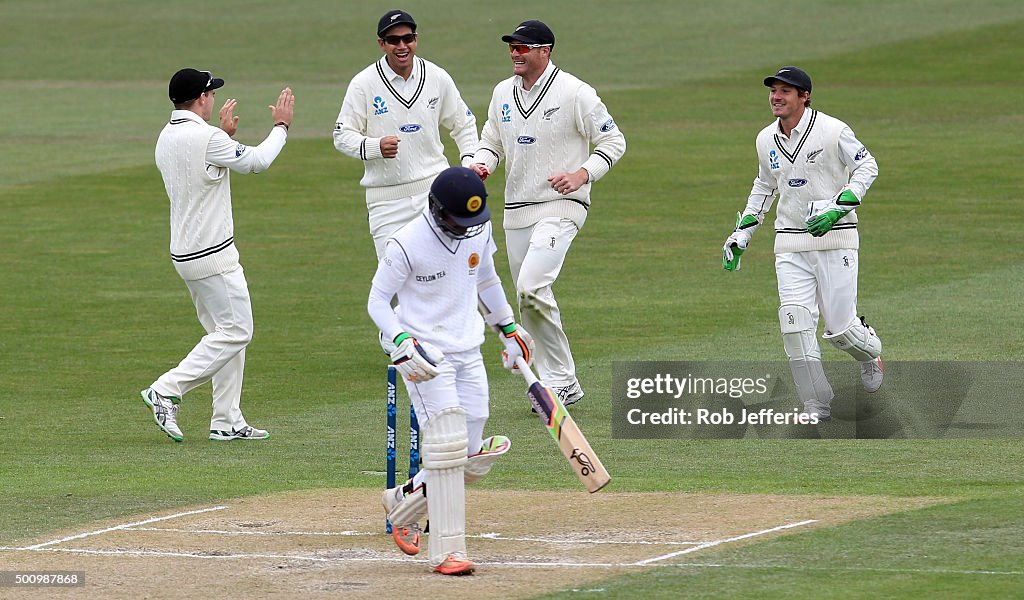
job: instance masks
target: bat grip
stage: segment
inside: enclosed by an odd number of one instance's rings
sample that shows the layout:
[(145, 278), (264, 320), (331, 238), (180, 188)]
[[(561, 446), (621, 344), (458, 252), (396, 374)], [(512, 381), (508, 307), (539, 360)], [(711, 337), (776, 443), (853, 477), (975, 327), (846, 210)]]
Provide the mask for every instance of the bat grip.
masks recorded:
[(515, 361), (520, 373), (524, 378), (528, 385), (532, 385), (538, 382), (538, 381), (527, 362), (523, 357), (516, 357)]

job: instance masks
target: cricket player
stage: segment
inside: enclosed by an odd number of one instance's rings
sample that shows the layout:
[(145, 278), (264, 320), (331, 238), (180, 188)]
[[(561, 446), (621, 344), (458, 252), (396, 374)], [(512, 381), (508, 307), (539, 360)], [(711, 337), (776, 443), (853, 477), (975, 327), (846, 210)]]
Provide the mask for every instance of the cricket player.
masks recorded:
[(541, 21), (528, 20), (500, 39), (508, 44), (514, 75), (498, 84), (494, 89), (472, 168), (485, 179), (504, 158), (506, 175), (504, 221), (507, 253), (517, 292), (521, 320), (537, 339), (537, 376), (557, 393), (564, 406), (578, 402), (584, 396), (552, 287), (559, 274), (571, 244), (585, 222), (591, 205), (590, 188), (624, 155), (626, 140), (593, 87), (557, 67), (550, 58), (556, 40), (550, 28)]
[(859, 361), (862, 383), (867, 392), (877, 392), (883, 381), (882, 344), (874, 329), (857, 312), (858, 254), (859, 244), (857, 210), (878, 173), (876, 161), (848, 125), (811, 107), (811, 77), (801, 69), (789, 65), (763, 80), (770, 90), (769, 103), (776, 120), (761, 131), (756, 139), (759, 168), (743, 212), (738, 216), (735, 230), (724, 243), (723, 266), (727, 271), (740, 270), (740, 258), (777, 197), (775, 246), (780, 325), (797, 392), (808, 415), (817, 414), (819, 422), (829, 420), (833, 391), (824, 374), (816, 335), (819, 313), (825, 318), (824, 339)]
[(178, 443), (184, 439), (176, 420), (180, 398), (191, 390), (212, 379), (213, 405), (209, 439), (218, 441), (267, 439), (269, 432), (248, 425), (240, 409), (246, 347), (252, 339), (253, 319), (247, 283), (234, 241), (230, 172), (259, 173), (269, 168), (284, 147), (294, 110), (294, 95), (286, 87), (270, 110), (274, 125), (265, 140), (257, 146), (246, 146), (232, 139), (239, 119), (233, 113), (237, 101), (228, 98), (219, 112), (220, 128), (208, 124), (214, 109), (216, 90), (224, 85), (224, 79), (214, 78), (210, 72), (187, 68), (179, 70), (169, 82), (169, 97), (175, 108), (156, 142), (155, 157), (170, 203), (170, 254), (175, 268), (187, 286), (206, 334), (177, 366), (162, 375), (140, 394), (161, 430)]
[(449, 166), (440, 135), (443, 128), (457, 143), (463, 165), (469, 164), (478, 142), (475, 117), (462, 98), (452, 78), (444, 69), (415, 55), (418, 45), (417, 25), (410, 13), (393, 9), (382, 16), (377, 27), (377, 42), (384, 56), (355, 76), (348, 86), (334, 130), (334, 145), (341, 154), (364, 161), (364, 175), (359, 183), (364, 187), (370, 230), (378, 260), (381, 256), (385, 240), (399, 228), (420, 215), (427, 206), (427, 194), (434, 177)]
[[(393, 527), (393, 537), (403, 553), (416, 554), (419, 550), (419, 521), (430, 511), (429, 564), (435, 572), (450, 575), (468, 574), (476, 567), (466, 555), (464, 482), (473, 482), (487, 473), (495, 459), (509, 449), (508, 439), (503, 436), (481, 437), (489, 414), (488, 382), (480, 350), (486, 323), (497, 331), (504, 345), (503, 366), (516, 371), (515, 358), (531, 359), (533, 342), (529, 334), (516, 323), (493, 263), (494, 245), (484, 183), (471, 169), (453, 166), (441, 172), (430, 186), (429, 208), (387, 240), (369, 293), (368, 312), (380, 331), (394, 343), (392, 361), (403, 377), (422, 432), (422, 470), (404, 484), (384, 492), (383, 503)], [(389, 302), (396, 294), (400, 301), (396, 309)]]

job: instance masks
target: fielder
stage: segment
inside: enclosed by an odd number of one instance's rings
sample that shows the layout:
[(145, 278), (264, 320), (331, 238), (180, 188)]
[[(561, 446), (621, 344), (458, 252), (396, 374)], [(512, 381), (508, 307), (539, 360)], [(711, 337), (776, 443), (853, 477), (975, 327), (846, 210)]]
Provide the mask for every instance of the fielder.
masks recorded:
[[(510, 443), (504, 436), (481, 437), (489, 414), (489, 387), (479, 346), (484, 342), (484, 321), (498, 331), (504, 346), (503, 365), (515, 371), (515, 358), (531, 359), (533, 341), (528, 333), (516, 324), (492, 259), (495, 251), (484, 184), (470, 168), (452, 167), (439, 174), (430, 187), (429, 209), (388, 238), (369, 293), (368, 312), (377, 326), (396, 346), (390, 357), (404, 379), (422, 431), (422, 471), (402, 485), (384, 492), (383, 503), (393, 527), (394, 540), (403, 552), (413, 555), (419, 552), (419, 522), (430, 510), (429, 563), (434, 572), (450, 575), (470, 574), (476, 567), (466, 554), (464, 485), (485, 476), (495, 459), (508, 450)], [(396, 294), (400, 301), (398, 308), (392, 308), (390, 301)]]
[(239, 119), (232, 114), (237, 102), (229, 98), (219, 112), (220, 128), (208, 124), (214, 108), (216, 90), (224, 85), (224, 79), (214, 78), (210, 72), (182, 68), (169, 81), (169, 97), (175, 108), (157, 140), (155, 156), (170, 202), (170, 253), (175, 268), (189, 289), (199, 320), (207, 333), (177, 366), (162, 375), (140, 394), (161, 430), (178, 443), (184, 438), (175, 418), (182, 395), (212, 379), (213, 403), (209, 439), (217, 441), (268, 439), (268, 432), (248, 425), (240, 410), (240, 404), (246, 348), (252, 338), (253, 322), (249, 291), (234, 240), (229, 172), (258, 173), (268, 169), (285, 145), (294, 109), (294, 95), (286, 87), (270, 110), (274, 125), (266, 139), (254, 148), (232, 140)]
[(504, 225), (508, 258), (517, 292), (521, 319), (537, 339), (537, 375), (554, 390), (565, 406), (578, 402), (584, 395), (552, 287), (559, 274), (571, 244), (586, 220), (591, 204), (591, 185), (607, 173), (626, 151), (626, 140), (593, 87), (555, 66), (550, 58), (555, 42), (554, 33), (541, 21), (529, 20), (520, 24), (514, 32), (501, 38), (508, 46), (514, 74), (494, 88), (480, 142), (471, 167), (485, 179), (504, 158), (506, 175)]
[(845, 123), (811, 108), (811, 78), (797, 67), (784, 67), (764, 80), (775, 121), (760, 132), (755, 142), (760, 166), (744, 211), (738, 216), (736, 227), (724, 244), (723, 265), (727, 271), (740, 270), (740, 258), (777, 197), (775, 250), (780, 302), (779, 316), (784, 345), (798, 394), (808, 415), (817, 415), (819, 421), (829, 421), (833, 391), (822, 370), (820, 349), (816, 337), (819, 309), (825, 321), (824, 339), (849, 354), (860, 363), (862, 384), (867, 392), (877, 392), (883, 381), (882, 344), (874, 329), (856, 312), (859, 244), (857, 210), (878, 173), (876, 161)]
[(450, 133), (457, 145), (464, 165), (470, 161), (478, 143), (475, 117), (462, 98), (451, 76), (439, 66), (416, 56), (418, 38), (416, 22), (410, 14), (401, 10), (391, 10), (380, 18), (377, 28), (377, 42), (384, 56), (356, 75), (348, 86), (334, 130), (334, 145), (342, 154), (364, 161), (364, 175), (359, 183), (366, 189), (365, 198), (369, 216), (369, 227), (379, 261), (384, 243), (396, 230), (420, 215), (427, 206), (427, 195), (434, 177), (449, 166), (440, 136), (442, 129)]

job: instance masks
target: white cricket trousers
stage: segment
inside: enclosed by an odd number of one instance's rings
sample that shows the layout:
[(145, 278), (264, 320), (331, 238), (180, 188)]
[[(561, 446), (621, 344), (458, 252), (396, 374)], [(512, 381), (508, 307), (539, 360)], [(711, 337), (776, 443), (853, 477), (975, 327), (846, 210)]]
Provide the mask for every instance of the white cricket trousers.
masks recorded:
[(160, 395), (179, 397), (212, 379), (213, 407), (210, 430), (228, 431), (245, 428), (246, 422), (240, 410), (240, 404), (246, 347), (253, 337), (253, 320), (249, 293), (242, 266), (228, 272), (197, 280), (186, 280), (200, 322), (207, 333), (177, 366), (161, 376), (151, 387)]
[(372, 206), (368, 200), (368, 215), (369, 227), (378, 261), (382, 255), (385, 242), (396, 231), (423, 213), (428, 201), (428, 192), (373, 202)]
[(780, 304), (796, 304), (807, 308), (811, 313), (816, 332), (820, 312), (824, 318), (826, 333), (842, 332), (858, 321), (856, 313), (858, 274), (858, 251), (854, 249), (837, 249), (776, 254), (776, 267)]
[(557, 217), (543, 218), (531, 227), (505, 230), (507, 251), (512, 276), (516, 286), (521, 323), (533, 338), (536, 344), (534, 362), (540, 380), (552, 387), (568, 386), (576, 382), (576, 370), (568, 339), (563, 329), (559, 308), (552, 287), (559, 274), (570, 246), (580, 229), (571, 220)]
[[(481, 352), (477, 348), (468, 351), (446, 354), (444, 359), (438, 366), (439, 374), (431, 380), (419, 383), (405, 381), (406, 388), (415, 411), (421, 431), (432, 416), (442, 409), (461, 406), (465, 412), (467, 421), (467, 454), (476, 454), (482, 445), (484, 427), (489, 416), (489, 386)], [(414, 479), (416, 486), (425, 481), (426, 471), (421, 469)]]

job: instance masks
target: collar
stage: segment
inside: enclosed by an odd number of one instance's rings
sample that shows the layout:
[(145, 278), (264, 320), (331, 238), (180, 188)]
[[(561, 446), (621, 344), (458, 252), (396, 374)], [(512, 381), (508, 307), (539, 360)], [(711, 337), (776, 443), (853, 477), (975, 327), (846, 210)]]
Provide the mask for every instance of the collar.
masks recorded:
[(519, 88), (519, 89), (528, 94), (534, 90), (539, 88), (543, 88), (544, 84), (551, 75), (557, 68), (553, 62), (550, 59), (548, 64), (544, 71), (534, 84), (532, 88), (528, 91), (523, 87), (523, 78), (520, 76), (515, 76), (515, 83)]
[(414, 55), (412, 71), (408, 80), (407, 80), (392, 69), (385, 56), (382, 56), (380, 60), (383, 72), (389, 81), (399, 80), (403, 82), (416, 80), (418, 76), (418, 63)]
[(180, 110), (176, 109), (172, 111), (170, 118), (171, 121), (182, 120), (189, 120), (204, 124), (208, 124), (196, 113), (189, 110)]
[[(813, 109), (810, 107), (804, 107), (803, 115), (797, 125), (793, 129), (788, 137), (788, 139), (800, 136), (807, 129)], [(781, 128), (781, 119), (777, 118), (775, 131), (779, 135), (786, 137)]]

